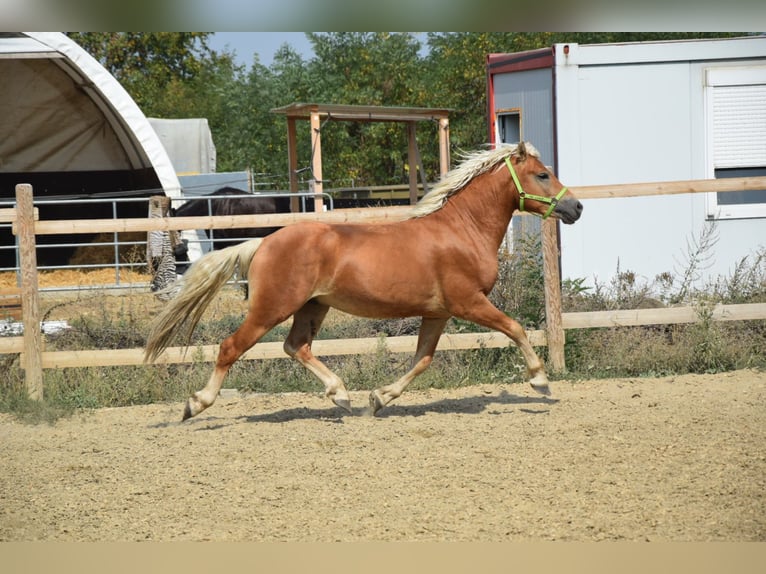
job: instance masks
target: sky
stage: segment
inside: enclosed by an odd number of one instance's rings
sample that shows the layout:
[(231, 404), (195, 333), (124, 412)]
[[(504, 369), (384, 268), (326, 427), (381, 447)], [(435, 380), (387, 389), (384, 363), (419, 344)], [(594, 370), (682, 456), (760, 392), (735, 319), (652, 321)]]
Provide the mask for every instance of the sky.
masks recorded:
[(253, 62), (254, 54), (258, 54), (260, 63), (267, 67), (271, 65), (275, 53), (283, 44), (288, 43), (305, 61), (313, 56), (313, 50), (305, 32), (216, 32), (209, 39), (208, 44), (211, 49), (218, 51), (226, 50), (230, 52), (234, 52), (236, 56), (235, 61), (249, 68)]
[[(235, 53), (235, 62), (249, 68), (252, 64), (254, 54), (258, 54), (260, 63), (268, 67), (272, 64), (274, 55), (283, 44), (287, 43), (305, 60), (311, 59), (314, 55), (311, 43), (306, 36), (306, 32), (215, 32), (208, 40), (208, 44), (211, 49), (218, 51), (226, 50)], [(421, 55), (424, 55), (427, 48), (427, 38), (425, 32), (415, 32), (421, 43)]]

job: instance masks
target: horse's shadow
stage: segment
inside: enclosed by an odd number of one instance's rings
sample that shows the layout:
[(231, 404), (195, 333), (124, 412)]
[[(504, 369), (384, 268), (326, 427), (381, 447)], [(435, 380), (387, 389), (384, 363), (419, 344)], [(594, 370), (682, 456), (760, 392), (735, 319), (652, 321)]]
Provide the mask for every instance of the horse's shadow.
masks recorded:
[[(317, 409), (301, 407), (254, 415), (244, 415), (238, 418), (251, 423), (261, 422), (282, 423), (295, 420), (320, 419), (341, 423), (347, 417), (357, 417), (364, 416), (380, 419), (396, 417), (419, 417), (430, 413), (445, 414), (478, 414), (488, 410), (491, 406), (514, 405), (532, 405), (520, 411), (530, 414), (543, 414), (548, 412), (548, 408), (539, 408), (556, 404), (559, 400), (546, 397), (532, 397), (513, 395), (503, 390), (499, 395), (485, 395), (466, 397), (458, 399), (445, 399), (417, 405), (392, 405), (384, 408), (372, 417), (368, 406), (352, 408), (352, 413), (347, 413), (337, 407)], [(489, 411), (489, 414), (504, 414), (500, 411)]]
[[(430, 413), (443, 414), (479, 414), (487, 410), (490, 415), (501, 415), (509, 412), (501, 410), (489, 410), (492, 406), (499, 407), (510, 405), (529, 405), (518, 410), (527, 414), (548, 414), (550, 405), (555, 405), (560, 400), (542, 396), (525, 396), (513, 395), (504, 390), (497, 395), (479, 395), (453, 399), (446, 399), (415, 405), (400, 405), (394, 404), (381, 410), (375, 416), (371, 415), (368, 406), (353, 407), (350, 414), (337, 407), (317, 408), (298, 407), (259, 414), (238, 416), (233, 420), (251, 423), (283, 423), (299, 420), (322, 420), (334, 423), (343, 424), (345, 417), (367, 417), (375, 419), (384, 419), (396, 417), (420, 417)], [(194, 425), (196, 431), (205, 431), (216, 430), (234, 424), (232, 419), (211, 415), (180, 422), (165, 422), (152, 425), (155, 429), (179, 425), (184, 426)]]

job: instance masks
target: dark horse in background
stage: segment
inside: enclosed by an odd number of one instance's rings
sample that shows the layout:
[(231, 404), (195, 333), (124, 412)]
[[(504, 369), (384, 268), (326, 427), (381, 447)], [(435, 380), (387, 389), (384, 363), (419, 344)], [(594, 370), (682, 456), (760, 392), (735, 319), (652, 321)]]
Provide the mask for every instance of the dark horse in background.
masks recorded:
[[(223, 187), (210, 194), (187, 200), (183, 205), (177, 208), (171, 209), (171, 216), (181, 217), (200, 216), (228, 216), (233, 215), (287, 213), (290, 211), (290, 198), (265, 195), (255, 195), (243, 190), (231, 187)], [(213, 248), (218, 250), (255, 237), (264, 237), (276, 231), (279, 227), (251, 227), (247, 228), (217, 229), (207, 230), (208, 237), (212, 240), (228, 240), (226, 241), (214, 241)]]
[[(231, 187), (223, 187), (212, 193), (189, 199), (180, 207), (171, 209), (170, 215), (174, 217), (213, 216), (220, 216), (256, 214), (290, 213), (290, 198), (265, 195), (255, 195), (243, 190)], [(250, 227), (246, 228), (216, 229), (205, 230), (212, 243), (213, 250), (219, 250), (253, 238), (264, 237), (276, 231), (279, 227)], [(185, 272), (189, 264), (186, 245), (182, 244), (175, 248), (175, 256), (177, 264), (177, 272), (181, 274)]]

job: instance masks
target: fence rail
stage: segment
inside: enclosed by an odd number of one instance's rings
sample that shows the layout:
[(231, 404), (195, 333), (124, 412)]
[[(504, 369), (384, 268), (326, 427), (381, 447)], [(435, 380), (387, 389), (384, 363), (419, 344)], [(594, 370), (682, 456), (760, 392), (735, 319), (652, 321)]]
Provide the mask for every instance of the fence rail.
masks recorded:
[(766, 176), (759, 177), (729, 178), (706, 180), (692, 180), (646, 183), (571, 187), (571, 191), (580, 199), (598, 199), (683, 194), (690, 193), (729, 192), (742, 191), (758, 191), (766, 189)]
[[(120, 272), (124, 270), (138, 270), (146, 266), (146, 262), (137, 262), (128, 255), (132, 246), (139, 250), (147, 245), (146, 240), (128, 240), (125, 234), (134, 232), (130, 225), (122, 226), (126, 231), (113, 231), (115, 221), (124, 221), (118, 217), (118, 211), (131, 204), (147, 213), (151, 197), (136, 197), (130, 196), (116, 197), (110, 196), (94, 199), (85, 199), (77, 197), (47, 197), (35, 199), (35, 220), (39, 222), (39, 211), (42, 206), (66, 205), (71, 210), (77, 208), (85, 210), (95, 204), (100, 206), (109, 205), (111, 217), (86, 220), (95, 223), (87, 228), (88, 234), (96, 236), (93, 241), (55, 242), (37, 242), (38, 254), (41, 250), (74, 249), (74, 257), (81, 261), (96, 253), (97, 262), (85, 264), (81, 262), (52, 263), (38, 265), (39, 271), (110, 269), (114, 271), (114, 282), (90, 287), (92, 288), (113, 289), (147, 286), (147, 282), (139, 282)], [(171, 202), (205, 202), (208, 213), (213, 210), (217, 201), (246, 198), (298, 197), (302, 213), (306, 211), (308, 202), (318, 194), (302, 191), (296, 192), (270, 191), (255, 194), (243, 192), (239, 195), (217, 196), (205, 195), (201, 196), (191, 195), (180, 198), (169, 198)], [(3, 198), (0, 202), (0, 229), (7, 230), (9, 235), (16, 234), (17, 230), (13, 224), (16, 218), (15, 201)], [(4, 242), (0, 247), (1, 256), (11, 251), (15, 257), (8, 256), (4, 257), (0, 272), (21, 273), (17, 255), (18, 247), (13, 241)], [(65, 220), (69, 222), (57, 229), (46, 229), (45, 222), (36, 232), (36, 236), (52, 236), (71, 233), (72, 226), (82, 230), (83, 220)], [(201, 238), (190, 235), (184, 238), (189, 243), (205, 244), (199, 248), (204, 251), (218, 242), (227, 241), (221, 238)], [(230, 222), (213, 220), (192, 228), (202, 229), (242, 227), (238, 221)], [(334, 207), (334, 198), (328, 193), (322, 193), (323, 201), (331, 211)], [(71, 288), (53, 286), (42, 288), (41, 291), (65, 291)], [(129, 216), (125, 221), (135, 221), (135, 216)], [(177, 218), (183, 223), (185, 218)], [(183, 229), (192, 229), (188, 225)]]
[[(14, 233), (19, 235), (22, 284), (21, 291), (25, 336), (0, 338), (0, 354), (20, 353), (29, 395), (34, 398), (42, 398), (42, 369), (47, 368), (130, 365), (143, 364), (143, 349), (69, 351), (44, 351), (41, 339), (34, 236), (44, 234), (142, 231), (282, 226), (305, 220), (333, 222), (390, 222), (402, 220), (407, 216), (408, 207), (367, 208), (335, 210), (331, 212), (173, 218), (45, 221), (36, 220), (31, 186), (23, 184), (17, 186), (17, 208), (11, 212), (2, 210), (0, 218), (12, 219)], [(542, 230), (547, 330), (528, 332), (533, 346), (548, 346), (550, 363), (554, 370), (564, 371), (564, 330), (568, 329), (696, 322), (699, 314), (693, 307), (687, 307), (571, 313), (561, 312), (560, 278), (557, 223), (553, 220), (545, 220)], [(571, 188), (582, 199), (687, 193), (759, 190), (766, 188), (766, 177), (721, 179)], [(506, 347), (512, 342), (500, 332), (443, 335), (437, 348), (445, 350)], [(314, 347), (318, 355), (363, 354), (377, 351), (382, 340), (378, 338), (315, 340)], [(711, 319), (720, 321), (766, 319), (766, 304), (717, 305), (712, 311)], [(216, 360), (217, 345), (194, 348), (175, 347), (164, 350), (157, 363), (179, 363)], [(284, 358), (281, 343), (260, 343), (244, 355), (246, 359)], [(411, 352), (415, 350), (417, 336), (384, 338), (385, 347), (393, 352)]]
[[(140, 348), (128, 349), (68, 351), (42, 351), (41, 356), (41, 368), (46, 369), (118, 366), (134, 366), (143, 364), (144, 350)], [(418, 337), (414, 336), (374, 337), (347, 339), (316, 339), (312, 344), (312, 351), (319, 356), (335, 356), (376, 353), (382, 343), (388, 351), (396, 353), (411, 353), (415, 351)], [(497, 332), (475, 333), (443, 334), (439, 342), (437, 350), (454, 350), (484, 348), (506, 348), (512, 343), (504, 334)], [(219, 345), (201, 345), (189, 347), (169, 347), (155, 360), (156, 364), (177, 364), (216, 361)], [(257, 344), (242, 356), (243, 360), (287, 358), (281, 342), (263, 342)], [(22, 353), (23, 349), (23, 337), (13, 337), (8, 345), (4, 345), (4, 339), (0, 338), (0, 353)], [(537, 330), (527, 333), (533, 346), (546, 346), (545, 331)], [(24, 355), (22, 354), (22, 366), (24, 366)]]
[[(105, 219), (38, 221), (34, 226), (36, 235), (44, 235), (123, 232), (164, 231), (194, 229), (226, 229), (250, 227), (279, 227), (302, 221), (321, 221), (331, 223), (398, 221), (405, 218), (409, 208), (405, 205), (380, 208), (361, 208), (341, 209), (325, 212), (319, 212), (217, 216), (176, 217), (144, 219), (137, 218), (127, 219)], [(18, 223), (13, 223), (14, 235), (18, 230)], [(87, 225), (87, 230), (82, 229)]]

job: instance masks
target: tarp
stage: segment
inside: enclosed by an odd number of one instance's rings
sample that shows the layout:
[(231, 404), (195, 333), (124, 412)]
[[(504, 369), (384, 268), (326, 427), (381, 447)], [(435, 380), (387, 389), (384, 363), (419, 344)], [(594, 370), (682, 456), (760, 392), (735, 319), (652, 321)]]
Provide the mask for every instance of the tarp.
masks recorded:
[(212, 173), (216, 172), (216, 151), (212, 136), (207, 119), (203, 118), (171, 119), (148, 118), (150, 124), (155, 131), (172, 161), (176, 174), (180, 176)]
[(180, 195), (180, 187), (174, 166), (154, 129), (128, 93), (104, 67), (72, 40), (62, 33), (28, 33), (0, 33), (0, 173), (77, 172), (153, 170), (164, 192), (170, 196)]

